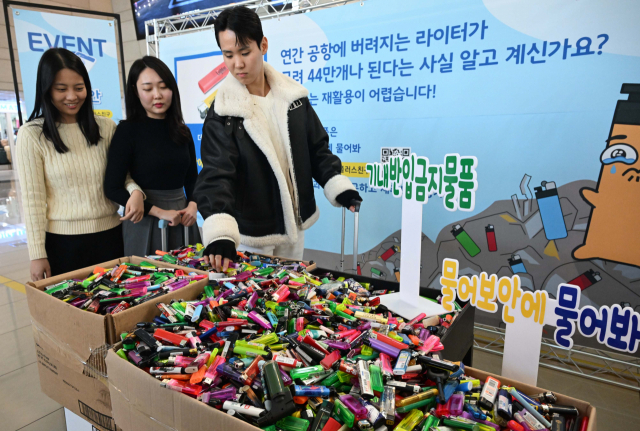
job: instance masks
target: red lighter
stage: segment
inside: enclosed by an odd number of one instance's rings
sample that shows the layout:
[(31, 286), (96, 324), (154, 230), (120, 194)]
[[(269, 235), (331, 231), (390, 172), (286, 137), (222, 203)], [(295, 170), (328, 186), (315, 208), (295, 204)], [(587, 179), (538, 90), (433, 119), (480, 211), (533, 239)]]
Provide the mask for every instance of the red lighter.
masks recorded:
[(582, 290), (584, 290), (602, 279), (599, 272), (594, 272), (592, 268), (586, 272), (580, 275), (567, 283), (573, 285), (578, 286)]
[(221, 63), (208, 74), (199, 81), (198, 84), (203, 93), (206, 93), (223, 79), (226, 77), (229, 71), (224, 63)]
[(492, 225), (487, 225), (485, 228), (487, 240), (488, 248), (489, 252), (493, 252), (497, 251), (497, 245), (494, 226)]
[(395, 245), (394, 245), (391, 247), (383, 253), (380, 257), (385, 262), (390, 258), (397, 252), (399, 251), (399, 248)]

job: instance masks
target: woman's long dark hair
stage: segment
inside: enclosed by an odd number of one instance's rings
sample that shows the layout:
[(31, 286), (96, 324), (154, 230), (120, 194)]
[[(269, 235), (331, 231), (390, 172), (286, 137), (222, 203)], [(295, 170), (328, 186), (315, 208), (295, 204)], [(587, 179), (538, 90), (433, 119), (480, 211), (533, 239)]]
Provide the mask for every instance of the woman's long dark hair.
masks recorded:
[(42, 56), (38, 65), (34, 108), (28, 120), (29, 121), (39, 118), (44, 118), (42, 132), (47, 139), (52, 142), (57, 152), (65, 153), (69, 150), (60, 137), (56, 123), (60, 121), (60, 114), (58, 110), (53, 104), (51, 98), (51, 88), (54, 83), (56, 74), (63, 69), (69, 69), (79, 74), (83, 79), (87, 95), (76, 117), (77, 122), (89, 145), (97, 145), (100, 139), (99, 127), (95, 119), (93, 111), (91, 85), (88, 73), (81, 59), (70, 51), (62, 48), (50, 48)]
[(127, 121), (141, 121), (147, 118), (147, 113), (141, 103), (137, 93), (137, 82), (141, 73), (147, 68), (153, 69), (172, 92), (172, 99), (171, 104), (166, 113), (166, 120), (168, 121), (170, 137), (174, 142), (181, 144), (187, 144), (191, 138), (190, 132), (183, 119), (181, 107), (179, 91), (176, 80), (168, 67), (158, 58), (149, 56), (146, 56), (133, 62), (128, 75), (125, 97), (126, 111)]

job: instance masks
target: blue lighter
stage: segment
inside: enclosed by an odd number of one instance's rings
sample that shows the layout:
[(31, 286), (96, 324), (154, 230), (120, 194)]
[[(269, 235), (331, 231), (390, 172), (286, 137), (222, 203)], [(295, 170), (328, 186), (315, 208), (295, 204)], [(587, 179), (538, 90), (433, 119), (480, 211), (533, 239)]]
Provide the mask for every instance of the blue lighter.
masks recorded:
[(542, 187), (535, 187), (535, 193), (546, 237), (549, 240), (553, 240), (567, 237), (567, 232), (555, 182), (543, 182), (541, 183)]
[(276, 327), (278, 323), (278, 319), (271, 311), (267, 311), (266, 314), (266, 315), (270, 322), (274, 327)]
[(527, 271), (522, 260), (521, 259), (519, 255), (512, 255), (512, 257), (508, 259), (508, 262), (514, 274), (523, 273), (527, 273)]
[(295, 396), (320, 397), (328, 397), (333, 394), (329, 387), (321, 386), (307, 386), (293, 385)]

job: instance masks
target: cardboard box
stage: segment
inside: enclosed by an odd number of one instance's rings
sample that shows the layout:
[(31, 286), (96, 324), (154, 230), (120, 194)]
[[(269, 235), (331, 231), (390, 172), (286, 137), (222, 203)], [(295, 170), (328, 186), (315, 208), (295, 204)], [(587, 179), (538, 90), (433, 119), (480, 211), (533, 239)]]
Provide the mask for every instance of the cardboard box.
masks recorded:
[(112, 414), (111, 397), (106, 379), (87, 366), (80, 370), (75, 365), (77, 361), (70, 363), (66, 355), (61, 353), (59, 346), (49, 337), (43, 334), (33, 326), (40, 382), (42, 392), (57, 402), (89, 422), (96, 428), (103, 431), (116, 431), (116, 426)]
[[(480, 379), (483, 383), (489, 375), (500, 381), (502, 385), (512, 386), (524, 393), (530, 395), (548, 391), (548, 390), (529, 385), (498, 375), (489, 373), (470, 367), (465, 367), (465, 374)], [(563, 395), (557, 392), (554, 392), (558, 399), (558, 404), (563, 405), (571, 405), (577, 408), (581, 417), (587, 416), (589, 420), (587, 431), (597, 431), (596, 414), (596, 408), (589, 403), (584, 401)]]
[[(88, 277), (96, 266), (110, 268), (125, 262), (137, 264), (144, 261), (152, 263), (159, 267), (182, 269), (186, 272), (187, 268), (135, 256), (126, 257), (80, 269), (72, 272), (36, 282), (27, 282), (26, 289), (29, 309), (33, 322), (42, 328), (46, 329), (53, 338), (67, 346), (71, 351), (85, 361), (93, 350), (107, 344), (117, 343), (119, 334), (129, 329), (138, 322), (155, 316), (155, 304), (161, 300), (147, 302), (114, 315), (102, 315), (80, 310), (58, 299), (44, 293), (46, 287), (68, 279)], [(207, 283), (206, 279), (162, 296), (162, 302), (167, 302), (171, 299), (182, 297), (186, 289), (193, 289), (196, 284), (201, 288)], [(206, 276), (207, 272), (188, 269), (188, 272), (196, 272)]]
[[(160, 267), (169, 267), (187, 270), (187, 268), (133, 256), (118, 259), (25, 285), (29, 309), (32, 319), (40, 379), (42, 391), (55, 401), (92, 423), (99, 429), (112, 431), (116, 429), (111, 413), (111, 403), (104, 360), (110, 345), (119, 341), (119, 334), (133, 328), (139, 321), (150, 321), (159, 313), (155, 304), (180, 298), (193, 299), (199, 295), (208, 282), (206, 278), (190, 285), (114, 315), (103, 316), (78, 309), (43, 292), (47, 286), (72, 278), (87, 278), (96, 266), (109, 268), (125, 262), (137, 264), (146, 260)], [(207, 272), (188, 269), (203, 274)]]
[[(152, 431), (164, 429), (174, 429), (182, 431), (194, 431), (205, 429), (244, 431), (257, 431), (257, 428), (181, 393), (160, 387), (160, 381), (117, 355), (114, 349), (109, 351), (106, 360), (109, 373), (109, 384), (111, 395), (113, 416), (123, 431)], [(558, 397), (558, 404), (577, 406), (581, 416), (589, 416), (588, 431), (596, 431), (596, 409), (587, 402), (556, 393)], [(498, 379), (501, 383), (515, 387), (527, 394), (541, 393), (545, 390), (466, 366), (465, 373), (484, 381), (489, 374)]]
[(160, 386), (161, 382), (117, 355), (114, 350), (109, 350), (106, 361), (109, 372), (109, 386), (111, 398), (113, 416), (123, 431), (153, 431), (169, 429), (184, 431), (212, 430), (255, 431), (262, 430), (183, 394)]

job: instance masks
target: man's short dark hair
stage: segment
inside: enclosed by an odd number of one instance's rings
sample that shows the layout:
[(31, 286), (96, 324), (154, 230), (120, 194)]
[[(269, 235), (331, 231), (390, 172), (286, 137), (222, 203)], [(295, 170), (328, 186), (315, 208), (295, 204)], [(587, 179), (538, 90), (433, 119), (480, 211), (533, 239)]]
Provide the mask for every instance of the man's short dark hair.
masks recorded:
[(230, 30), (236, 34), (236, 44), (241, 47), (250, 45), (251, 41), (255, 41), (259, 48), (264, 37), (260, 18), (256, 12), (244, 6), (236, 6), (224, 10), (216, 19), (214, 24), (215, 36), (218, 46), (220, 46), (219, 33), (223, 31)]

